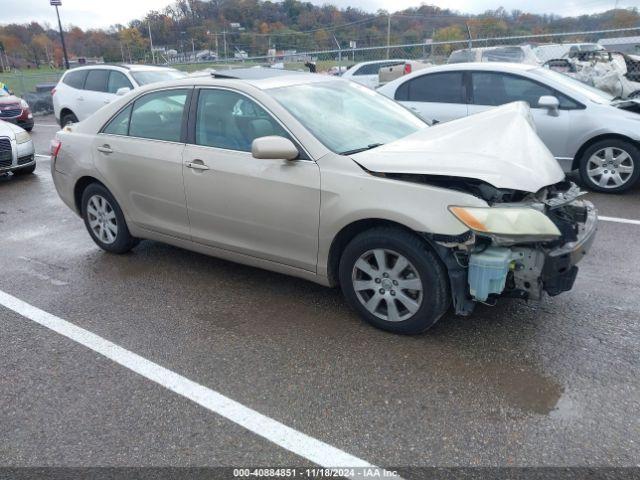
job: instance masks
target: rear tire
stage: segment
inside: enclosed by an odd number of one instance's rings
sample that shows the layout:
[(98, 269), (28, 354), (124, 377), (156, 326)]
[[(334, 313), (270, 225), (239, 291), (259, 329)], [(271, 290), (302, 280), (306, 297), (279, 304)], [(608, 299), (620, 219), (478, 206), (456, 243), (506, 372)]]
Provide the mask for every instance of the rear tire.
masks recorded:
[(339, 279), (343, 293), (350, 304), (366, 321), (378, 328), (398, 334), (418, 334), (432, 327), (450, 307), (451, 299), (447, 272), (440, 260), (424, 241), (416, 235), (398, 228), (388, 227), (379, 227), (364, 232), (355, 237), (347, 246), (342, 255), (339, 266)]
[(27, 175), (30, 174), (34, 173), (34, 172), (36, 168), (36, 163), (33, 163), (35, 164), (26, 167), (22, 167), (15, 170), (13, 170), (13, 174), (17, 176)]
[(87, 229), (91, 237), (98, 246), (108, 252), (119, 254), (127, 253), (138, 244), (139, 240), (132, 236), (129, 231), (122, 211), (112, 194), (103, 186), (97, 183), (93, 183), (86, 187), (82, 195), (82, 215)]
[(60, 121), (61, 127), (64, 127), (71, 123), (77, 123), (78, 121), (77, 117), (72, 112), (68, 112), (64, 114), (61, 117)]
[(613, 138), (599, 141), (588, 148), (580, 159), (580, 175), (583, 182), (589, 189), (599, 192), (608, 193), (621, 193), (633, 187), (637, 182), (640, 175), (640, 151), (637, 146), (630, 142)]

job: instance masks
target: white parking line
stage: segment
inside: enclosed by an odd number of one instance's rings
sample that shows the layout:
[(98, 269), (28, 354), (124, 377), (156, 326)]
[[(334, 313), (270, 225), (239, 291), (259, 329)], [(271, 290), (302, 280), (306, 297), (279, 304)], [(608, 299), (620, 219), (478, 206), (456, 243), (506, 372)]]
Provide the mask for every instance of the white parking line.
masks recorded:
[(626, 224), (640, 225), (640, 220), (627, 219), (614, 217), (600, 216), (599, 215), (599, 220), (607, 222), (621, 223)]
[(142, 357), (95, 334), (29, 304), (0, 290), (0, 305), (80, 344), (106, 357), (124, 367), (180, 395), (268, 440), (289, 451), (325, 468), (335, 469), (351, 467), (359, 469), (377, 469), (380, 475), (393, 477), (392, 472), (387, 472), (363, 460), (287, 426), (223, 395)]
[(54, 127), (59, 129), (61, 128), (59, 125), (55, 124), (41, 124), (37, 123), (36, 125), (35, 123), (35, 127), (49, 127), (54, 128)]
[(45, 158), (50, 159), (50, 155), (40, 154), (35, 154), (35, 157), (41, 158)]

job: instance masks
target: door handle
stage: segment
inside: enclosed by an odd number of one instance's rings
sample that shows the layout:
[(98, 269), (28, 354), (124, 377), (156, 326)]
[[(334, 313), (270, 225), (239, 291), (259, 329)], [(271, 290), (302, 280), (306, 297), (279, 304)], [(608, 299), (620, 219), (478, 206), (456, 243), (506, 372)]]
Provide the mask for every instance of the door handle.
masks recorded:
[(78, 96), (77, 101), (84, 101), (84, 98), (83, 97), (79, 97)]
[(100, 152), (107, 154), (113, 153), (113, 151), (110, 147), (110, 146), (105, 144), (96, 148)]
[(195, 160), (187, 163), (185, 167), (201, 171), (209, 170), (210, 168), (204, 164), (205, 163), (201, 160)]
[(109, 99), (105, 99), (104, 102), (105, 104), (109, 104), (111, 100)]

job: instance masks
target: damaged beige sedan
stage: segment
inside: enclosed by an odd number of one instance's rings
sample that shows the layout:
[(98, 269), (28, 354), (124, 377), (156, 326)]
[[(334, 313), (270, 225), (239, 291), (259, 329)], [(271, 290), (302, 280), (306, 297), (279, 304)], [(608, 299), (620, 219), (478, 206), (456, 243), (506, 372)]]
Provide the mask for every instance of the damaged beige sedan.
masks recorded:
[(578, 271), (576, 264), (588, 252), (596, 232), (597, 214), (576, 186), (566, 180), (558, 164), (535, 133), (527, 106), (517, 103), (432, 128), (407, 109), (369, 89), (344, 80), (304, 74), (267, 75), (265, 79), (253, 72), (250, 79), (193, 78), (145, 87), (114, 102), (86, 120), (58, 132), (52, 146), (52, 174), (61, 199), (82, 218), (94, 243), (110, 253), (126, 253), (142, 239), (159, 241), (206, 254), (299, 277), (328, 286), (340, 286), (351, 306), (369, 323), (392, 332), (414, 334), (428, 329), (451, 308), (459, 315), (470, 315), (478, 302), (494, 304), (501, 295), (536, 300), (546, 293), (554, 296), (571, 289)]

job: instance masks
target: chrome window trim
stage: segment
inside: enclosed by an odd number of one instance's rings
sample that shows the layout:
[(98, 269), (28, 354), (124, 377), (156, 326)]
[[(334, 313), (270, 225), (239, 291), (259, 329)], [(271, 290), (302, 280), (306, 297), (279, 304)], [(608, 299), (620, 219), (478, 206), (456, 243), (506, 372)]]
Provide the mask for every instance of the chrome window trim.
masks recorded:
[[(155, 90), (145, 92), (142, 94), (137, 96), (114, 113), (103, 125), (98, 132), (97, 135), (102, 135), (110, 137), (115, 137), (130, 138), (155, 141), (160, 142), (174, 144), (180, 144), (185, 145), (185, 142), (178, 142), (156, 139), (151, 139), (143, 137), (139, 137), (130, 135), (124, 135), (105, 133), (104, 131), (111, 121), (130, 106), (132, 107), (132, 113), (134, 104), (137, 100), (142, 98), (147, 95), (164, 91), (177, 90), (194, 90), (195, 86), (185, 86), (177, 87), (166, 87)], [(187, 103), (185, 103), (185, 111), (183, 115), (186, 113)]]

